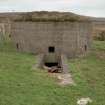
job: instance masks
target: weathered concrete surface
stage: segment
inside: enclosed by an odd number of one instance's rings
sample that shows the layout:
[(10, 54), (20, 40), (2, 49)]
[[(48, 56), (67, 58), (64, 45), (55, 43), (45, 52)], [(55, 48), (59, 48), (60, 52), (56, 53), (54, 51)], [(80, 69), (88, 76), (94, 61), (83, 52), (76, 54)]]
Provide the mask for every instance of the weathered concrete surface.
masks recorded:
[(1, 34), (5, 34), (5, 27), (4, 23), (0, 23), (0, 32)]
[(36, 63), (32, 68), (33, 70), (42, 69), (43, 68), (44, 58), (44, 54), (40, 54), (36, 56)]
[(63, 71), (62, 72), (62, 73), (67, 74), (69, 73), (68, 64), (66, 55), (62, 54), (61, 55), (61, 66)]
[(1, 18), (0, 16), (0, 33), (3, 35), (10, 35), (11, 31), (11, 24), (9, 20), (10, 19), (8, 19), (4, 17)]
[(45, 54), (48, 56), (49, 56), (48, 48), (51, 46), (54, 46), (55, 48), (54, 57), (55, 55), (60, 56), (58, 55), (62, 53), (65, 54), (68, 58), (75, 57), (76, 57), (80, 55), (84, 55), (89, 50), (90, 46), (91, 28), (91, 24), (87, 22), (13, 22), (12, 27), (11, 25), (12, 31), (12, 35), (11, 33), (12, 40), (14, 43), (14, 45), (18, 44), (19, 46), (17, 50), (20, 51), (26, 52), (30, 52), (36, 54), (44, 53)]

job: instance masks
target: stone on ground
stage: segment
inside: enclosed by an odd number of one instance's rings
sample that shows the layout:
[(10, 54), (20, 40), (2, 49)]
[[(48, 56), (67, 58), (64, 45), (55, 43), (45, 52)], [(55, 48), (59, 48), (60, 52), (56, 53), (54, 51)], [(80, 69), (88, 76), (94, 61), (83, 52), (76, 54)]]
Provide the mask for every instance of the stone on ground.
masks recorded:
[(92, 101), (89, 97), (87, 98), (82, 98), (77, 101), (77, 105), (87, 105), (87, 104), (92, 102)]

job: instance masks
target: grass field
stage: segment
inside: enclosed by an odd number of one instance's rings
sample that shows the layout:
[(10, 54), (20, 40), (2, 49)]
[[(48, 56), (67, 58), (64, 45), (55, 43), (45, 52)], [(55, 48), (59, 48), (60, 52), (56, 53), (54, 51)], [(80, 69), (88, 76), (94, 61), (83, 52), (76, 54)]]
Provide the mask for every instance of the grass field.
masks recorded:
[(89, 105), (105, 105), (105, 52), (105, 42), (95, 41), (92, 46), (92, 50), (89, 56), (83, 58), (73, 59), (69, 60), (68, 62), (72, 76), (76, 84), (76, 86), (59, 86), (56, 81), (56, 78), (51, 77), (46, 71), (40, 70), (32, 70), (32, 65), (35, 64), (36, 60), (34, 55), (30, 54), (21, 53), (17, 53), (13, 47), (12, 49), (11, 43), (7, 42), (3, 43), (0, 44), (0, 105), (76, 105), (76, 102), (78, 98), (85, 97), (90, 97), (93, 101), (94, 102)]

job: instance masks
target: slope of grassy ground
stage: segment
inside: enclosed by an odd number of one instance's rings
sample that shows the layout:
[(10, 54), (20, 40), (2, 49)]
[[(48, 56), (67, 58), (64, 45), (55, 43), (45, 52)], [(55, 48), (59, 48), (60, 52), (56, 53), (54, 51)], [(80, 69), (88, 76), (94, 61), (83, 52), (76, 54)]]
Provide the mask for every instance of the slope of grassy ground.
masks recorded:
[(105, 50), (105, 41), (93, 41), (93, 44), (92, 45), (93, 49), (100, 50)]
[[(56, 78), (51, 77), (46, 71), (40, 70), (32, 70), (32, 65), (35, 64), (36, 59), (34, 55), (30, 54), (17, 53), (14, 48), (11, 47), (11, 44), (7, 43), (2, 43), (4, 44), (0, 44), (0, 105), (76, 105), (76, 102), (78, 98), (85, 97), (90, 97), (93, 101), (93, 103), (89, 105), (104, 105), (105, 103), (105, 59), (104, 61), (105, 56), (101, 57), (97, 55), (93, 50), (90, 55), (84, 58), (73, 59), (68, 62), (69, 63), (70, 71), (74, 80), (75, 80), (76, 86), (59, 86), (56, 81)], [(94, 42), (94, 46), (93, 44), (94, 49), (99, 49), (99, 53), (100, 51), (100, 47), (95, 47), (97, 46), (101, 46), (101, 50), (105, 48), (103, 44), (105, 42)]]

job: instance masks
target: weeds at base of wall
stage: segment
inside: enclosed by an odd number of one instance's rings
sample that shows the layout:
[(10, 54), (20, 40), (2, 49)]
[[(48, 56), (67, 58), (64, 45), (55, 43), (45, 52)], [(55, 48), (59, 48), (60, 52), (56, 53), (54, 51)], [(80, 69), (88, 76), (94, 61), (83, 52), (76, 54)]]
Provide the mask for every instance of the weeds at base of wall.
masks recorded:
[(5, 34), (0, 33), (0, 51), (15, 51), (16, 50), (12, 43), (11, 39), (10, 39), (8, 34), (4, 35)]

